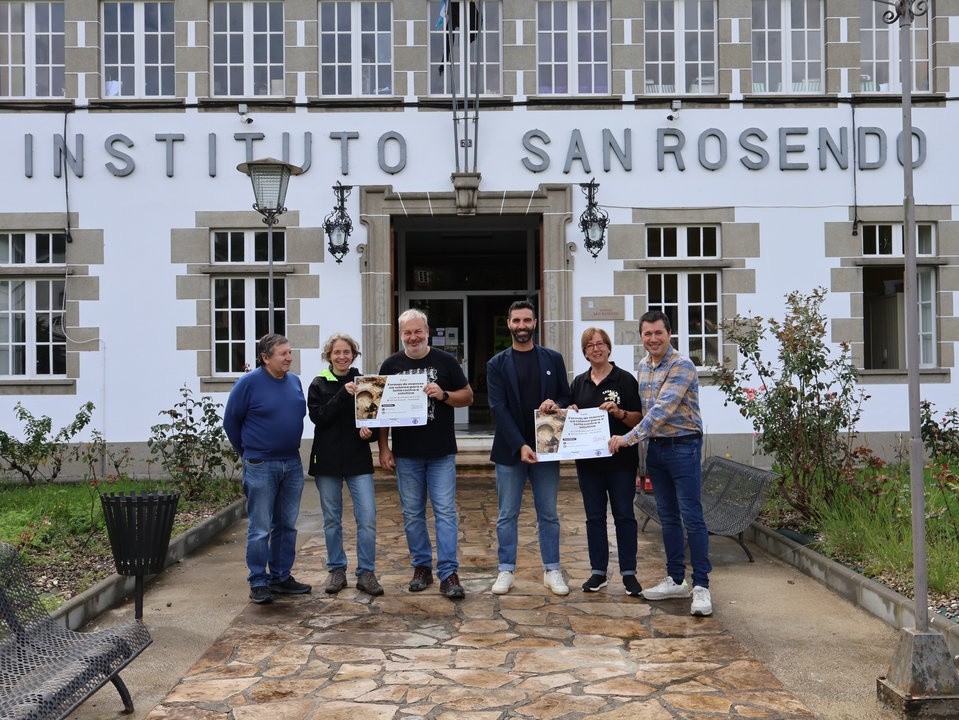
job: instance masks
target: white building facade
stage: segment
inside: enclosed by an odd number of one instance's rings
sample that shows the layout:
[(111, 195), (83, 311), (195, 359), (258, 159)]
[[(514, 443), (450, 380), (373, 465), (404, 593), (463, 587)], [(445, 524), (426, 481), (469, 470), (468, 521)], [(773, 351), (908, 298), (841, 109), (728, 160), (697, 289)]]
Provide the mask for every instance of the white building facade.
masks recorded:
[[(710, 451), (749, 456), (753, 430), (710, 384), (708, 365), (736, 353), (723, 339), (718, 323), (735, 313), (782, 317), (786, 293), (825, 287), (830, 341), (848, 342), (869, 397), (861, 428), (880, 447), (908, 429), (905, 364), (902, 127), (898, 28), (881, 22), (886, 6), (869, 0), (371, 0), (44, 2), (0, 2), (0, 415), (11, 429), (16, 402), (65, 425), (87, 399), (96, 403), (93, 424), (111, 442), (139, 445), (185, 385), (223, 400), (253, 355), (268, 314), (266, 229), (238, 163), (270, 156), (299, 165), (273, 236), (275, 326), (290, 338), (304, 386), (323, 367), (322, 344), (332, 332), (348, 332), (361, 342), (361, 368), (373, 372), (397, 344), (395, 317), (411, 305), (428, 312), (434, 344), (457, 355), (477, 395), (475, 407), (457, 411), (462, 429), (490, 428), (485, 392), (485, 362), (506, 343), (505, 309), (516, 298), (529, 297), (540, 307), (541, 342), (562, 352), (572, 375), (586, 369), (578, 337), (589, 326), (606, 328), (614, 342), (613, 361), (632, 370), (643, 354), (636, 320), (649, 308), (663, 308), (673, 319), (675, 345), (702, 366), (702, 407)], [(923, 395), (942, 409), (958, 406), (959, 191), (956, 184), (959, 68), (959, 2), (932, 0), (913, 28), (913, 135)], [(330, 256), (323, 226), (334, 205), (336, 182), (352, 187), (345, 205), (354, 226), (342, 263)], [(592, 258), (579, 225), (590, 179), (609, 222), (605, 246)]]

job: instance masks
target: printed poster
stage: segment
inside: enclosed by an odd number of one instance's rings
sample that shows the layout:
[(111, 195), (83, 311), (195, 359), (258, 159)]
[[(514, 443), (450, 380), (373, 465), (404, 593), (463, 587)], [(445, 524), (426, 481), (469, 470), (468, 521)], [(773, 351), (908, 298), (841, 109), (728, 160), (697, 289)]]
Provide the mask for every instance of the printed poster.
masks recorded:
[(561, 409), (549, 414), (534, 411), (534, 419), (536, 435), (536, 453), (538, 461), (552, 461), (586, 459), (610, 456), (608, 445), (610, 438), (608, 412), (595, 408), (588, 408), (576, 411)]
[(375, 376), (374, 375), (358, 376), (355, 380), (358, 389), (354, 395), (356, 427), (393, 427), (425, 425), (427, 421), (428, 403), (429, 398), (422, 390), (428, 383), (426, 373), (414, 374)]

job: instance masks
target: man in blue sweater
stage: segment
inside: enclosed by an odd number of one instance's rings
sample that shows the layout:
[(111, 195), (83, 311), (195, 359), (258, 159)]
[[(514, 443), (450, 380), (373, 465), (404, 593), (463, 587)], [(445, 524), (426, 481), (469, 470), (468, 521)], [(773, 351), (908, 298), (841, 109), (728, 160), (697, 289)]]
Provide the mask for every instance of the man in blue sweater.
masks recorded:
[(243, 460), (243, 490), (246, 497), (249, 520), (246, 559), (249, 570), (250, 598), (255, 604), (272, 603), (272, 593), (301, 594), (311, 592), (311, 586), (295, 580), (291, 573), (295, 555), (296, 523), (304, 482), (300, 451), (306, 403), (299, 378), (289, 370), (293, 359), (288, 339), (278, 334), (266, 334), (258, 341), (257, 350), (262, 366), (237, 379), (225, 407), (223, 425), (230, 441)]

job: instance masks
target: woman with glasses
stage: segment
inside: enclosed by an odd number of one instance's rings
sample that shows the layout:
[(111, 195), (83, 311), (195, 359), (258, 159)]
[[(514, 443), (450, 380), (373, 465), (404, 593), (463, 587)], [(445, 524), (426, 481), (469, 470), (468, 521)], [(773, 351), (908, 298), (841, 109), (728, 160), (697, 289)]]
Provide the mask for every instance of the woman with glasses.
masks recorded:
[[(607, 534), (606, 510), (608, 502), (614, 519), (620, 573), (627, 595), (639, 596), (642, 589), (636, 578), (637, 528), (633, 505), (638, 464), (638, 445), (625, 448), (611, 457), (576, 460), (577, 473), (584, 503), (591, 576), (582, 584), (583, 591), (594, 592), (608, 584), (609, 548)], [(608, 413), (611, 435), (619, 435), (634, 427), (642, 418), (637, 379), (633, 375), (619, 368), (609, 360), (613, 345), (605, 330), (590, 327), (581, 336), (581, 349), (590, 364), (589, 369), (575, 378), (571, 385), (572, 403), (570, 409), (598, 408)]]
[(307, 403), (310, 419), (316, 424), (308, 473), (314, 478), (320, 497), (323, 516), (329, 576), (325, 587), (326, 593), (335, 594), (347, 586), (347, 557), (344, 551), (342, 523), (344, 482), (350, 492), (357, 529), (357, 547), (356, 588), (376, 597), (384, 592), (375, 575), (376, 514), (372, 462), (370, 443), (374, 436), (369, 427), (356, 428), (354, 398), (357, 389), (355, 378), (361, 373), (351, 364), (360, 354), (358, 343), (348, 335), (335, 332), (325, 343), (322, 356), (330, 365), (311, 382)]

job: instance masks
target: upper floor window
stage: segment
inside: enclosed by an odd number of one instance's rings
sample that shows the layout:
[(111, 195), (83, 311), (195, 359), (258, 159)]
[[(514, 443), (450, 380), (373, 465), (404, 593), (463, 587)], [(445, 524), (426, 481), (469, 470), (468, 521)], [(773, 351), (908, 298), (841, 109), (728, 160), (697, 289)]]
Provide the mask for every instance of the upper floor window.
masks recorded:
[[(864, 92), (902, 92), (900, 70), (900, 35), (898, 23), (890, 25), (883, 21), (882, 16), (888, 6), (869, 0), (860, 0), (860, 90)], [(913, 18), (911, 36), (913, 76), (912, 81), (913, 90), (923, 92), (932, 91), (930, 62), (931, 54), (931, 34), (929, 30), (929, 13)]]
[(392, 3), (380, 0), (374, 1), (320, 1), (319, 12), (320, 93), (325, 96), (374, 95), (392, 95)]
[(717, 45), (715, 0), (646, 0), (644, 4), (645, 32), (644, 36), (645, 68), (645, 93), (715, 93)]
[(498, 0), (488, 0), (478, 3), (467, 0), (428, 0), (429, 20), (429, 94), (434, 95), (455, 93), (470, 95), (476, 94), (497, 95), (502, 94), (502, 3)]
[(753, 93), (800, 93), (821, 91), (823, 64), (822, 4), (820, 0), (752, 0), (752, 53)]
[[(268, 332), (270, 307), (269, 284), (267, 269), (269, 258), (268, 231), (215, 231), (212, 235), (213, 266), (262, 264), (262, 270), (251, 273), (249, 267), (238, 267), (234, 275), (226, 268), (212, 276), (212, 297), (214, 374), (237, 374), (256, 367), (256, 339)], [(273, 282), (274, 331), (284, 335), (286, 330), (286, 278), (275, 276)], [(285, 261), (285, 232), (273, 230), (273, 259), (275, 263)]]
[(647, 271), (647, 301), (649, 310), (660, 310), (666, 314), (672, 327), (672, 344), (681, 353), (689, 357), (698, 368), (718, 362), (720, 345), (719, 328), (721, 312), (720, 272), (695, 266), (697, 259), (718, 258), (720, 252), (719, 229), (714, 226), (649, 226), (646, 230), (647, 257), (651, 259), (683, 259), (691, 261), (689, 268), (658, 271), (654, 268)]
[(154, 97), (175, 95), (175, 69), (174, 2), (103, 2), (102, 10), (103, 97)]
[(212, 81), (211, 94), (215, 96), (280, 96), (285, 94), (284, 75), (284, 20), (283, 3), (276, 1), (267, 2), (244, 0), (225, 2), (220, 1), (212, 3)]
[(22, 273), (0, 276), (0, 377), (32, 377), (66, 375), (66, 338), (64, 330), (65, 280), (61, 277), (53, 278), (38, 269), (65, 264), (66, 242), (64, 233), (44, 232), (27, 233), (5, 232), (0, 234), (0, 267), (17, 268)]
[(537, 3), (537, 87), (540, 94), (597, 93), (609, 93), (609, 9), (606, 0), (544, 0)]
[(64, 2), (0, 2), (0, 96), (22, 98), (63, 97), (65, 93), (64, 70)]

